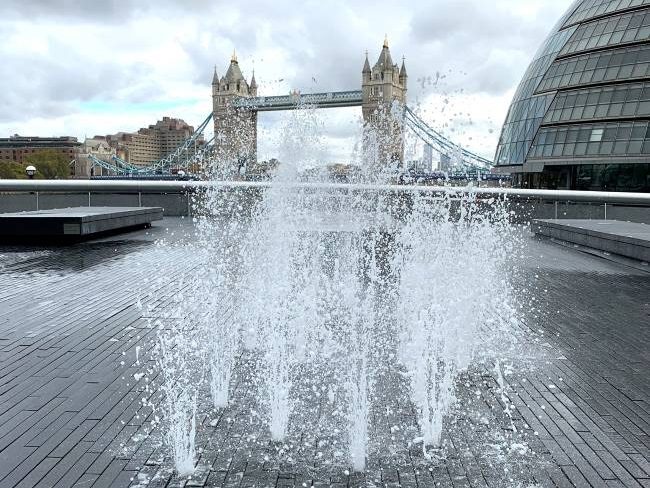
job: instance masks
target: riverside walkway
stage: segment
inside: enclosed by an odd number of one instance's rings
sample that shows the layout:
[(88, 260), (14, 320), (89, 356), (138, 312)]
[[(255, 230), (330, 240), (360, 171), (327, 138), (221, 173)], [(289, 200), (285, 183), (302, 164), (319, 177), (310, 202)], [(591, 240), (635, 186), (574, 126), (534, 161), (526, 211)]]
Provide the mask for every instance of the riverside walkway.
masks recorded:
[(193, 228), (189, 219), (167, 218), (150, 229), (65, 247), (33, 248), (0, 246), (0, 487), (177, 487), (186, 486), (243, 487), (265, 486), (516, 487), (650, 487), (650, 268), (610, 261), (528, 236), (522, 255), (512, 257), (519, 270), (521, 352), (510, 364), (503, 393), (498, 387), (497, 373), (490, 369), (471, 369), (459, 379), (457, 407), (445, 422), (442, 449), (432, 457), (423, 456), (412, 409), (397, 393), (371, 419), (378, 445), (371, 445), (366, 474), (351, 473), (345, 465), (338, 426), (320, 425), (329, 418), (327, 398), (316, 400), (282, 446), (274, 445), (257, 414), (255, 394), (246, 379), (247, 358), (243, 358), (235, 377), (233, 401), (225, 411), (201, 410), (197, 431), (198, 469), (192, 479), (174, 477), (152, 406), (160, 401), (151, 353), (156, 333), (152, 323), (164, 316), (177, 282), (198, 266), (185, 246), (158, 247), (154, 241), (163, 238), (172, 244), (191, 238)]

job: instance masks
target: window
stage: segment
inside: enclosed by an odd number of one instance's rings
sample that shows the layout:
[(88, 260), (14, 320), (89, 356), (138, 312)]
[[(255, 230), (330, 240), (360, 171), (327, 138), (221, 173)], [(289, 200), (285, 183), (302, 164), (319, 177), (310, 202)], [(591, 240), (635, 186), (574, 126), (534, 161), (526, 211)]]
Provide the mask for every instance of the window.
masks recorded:
[(583, 157), (632, 156), (644, 154), (646, 150), (650, 151), (649, 121), (639, 121), (637, 122), (611, 122), (562, 126), (542, 127), (531, 148), (529, 157), (534, 158)]
[(590, 140), (590, 142), (600, 142), (602, 139), (604, 129), (600, 128), (601, 129), (592, 129)]
[(536, 92), (541, 92), (606, 81), (622, 81), (634, 78), (641, 78), (650, 75), (650, 46), (635, 46), (588, 54), (556, 60), (544, 76)]
[(558, 93), (544, 119), (544, 123), (552, 123), (578, 121), (595, 118), (645, 118), (650, 117), (650, 82), (632, 83), (618, 85), (614, 87), (596, 87), (567, 91)]

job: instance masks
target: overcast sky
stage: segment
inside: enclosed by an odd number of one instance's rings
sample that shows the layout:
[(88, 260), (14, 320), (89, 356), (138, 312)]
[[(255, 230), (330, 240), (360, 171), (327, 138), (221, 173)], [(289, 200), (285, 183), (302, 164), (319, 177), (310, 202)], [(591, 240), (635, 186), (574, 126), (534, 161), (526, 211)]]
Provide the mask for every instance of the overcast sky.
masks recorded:
[[(428, 123), (470, 149), (492, 159), (503, 120), (516, 87), (534, 52), (572, 0), (413, 0), (388, 2), (383, 0), (271, 1), (226, 2), (214, 0), (0, 0), (0, 138), (13, 134), (46, 136), (70, 135), (78, 137), (137, 130), (166, 115), (182, 118), (196, 126), (211, 112), (211, 81), (214, 65), (223, 76), (235, 47), (243, 73), (249, 78), (254, 67), (261, 95), (284, 94), (295, 88), (302, 92), (359, 89), (365, 50), (375, 64), (386, 33), (395, 63), (405, 55), (409, 77), (409, 106), (418, 107)], [(348, 161), (357, 136), (361, 108), (320, 110), (318, 114), (324, 133), (325, 160)], [(277, 156), (279, 127), (287, 113), (260, 114), (260, 157)]]

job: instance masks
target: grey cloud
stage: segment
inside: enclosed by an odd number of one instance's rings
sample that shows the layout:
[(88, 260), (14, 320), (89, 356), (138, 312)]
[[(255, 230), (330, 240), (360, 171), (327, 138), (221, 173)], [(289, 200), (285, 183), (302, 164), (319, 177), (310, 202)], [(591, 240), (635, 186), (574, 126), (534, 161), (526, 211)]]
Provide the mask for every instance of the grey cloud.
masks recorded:
[[(414, 12), (411, 24), (411, 35), (415, 45), (434, 43), (444, 43), (448, 46), (472, 46), (471, 52), (463, 50), (463, 55), (471, 55), (473, 51), (483, 52), (495, 48), (514, 47), (518, 49), (535, 48), (537, 44), (550, 30), (556, 19), (552, 17), (544, 18), (548, 14), (543, 11), (541, 19), (527, 20), (515, 14), (511, 6), (500, 2), (479, 2), (468, 0), (439, 0), (434, 4), (422, 5)], [(566, 0), (567, 6), (570, 0)]]
[(153, 13), (159, 13), (165, 10), (196, 10), (210, 8), (215, 2), (208, 0), (75, 0), (4, 0), (0, 6), (0, 17), (9, 18), (40, 18), (49, 17), (62, 18), (67, 20), (76, 19), (88, 21), (107, 22), (117, 22), (141, 15), (147, 15)]
[[(434, 74), (426, 71), (429, 66), (432, 71), (447, 67), (468, 73), (468, 79), (462, 81), (468, 91), (500, 95), (512, 87), (523, 73), (531, 55), (546, 36), (559, 16), (557, 12), (569, 6), (570, 0), (558, 1), (544, 8), (540, 18), (527, 20), (515, 15), (509, 5), (502, 2), (476, 2), (468, 0), (441, 0), (433, 4), (423, 5), (415, 11), (410, 24), (410, 45), (414, 47), (418, 62), (411, 71), (419, 78), (425, 78)], [(461, 51), (463, 56), (456, 55)]]
[(146, 67), (120, 64), (117, 60), (96, 59), (91, 56), (64, 59), (43, 54), (39, 55), (32, 54), (5, 52), (0, 67), (0, 83), (1, 103), (0, 120), (27, 120), (34, 117), (56, 117), (75, 111), (77, 103), (95, 100), (106, 102), (135, 102), (149, 100), (160, 90), (155, 86), (146, 83)]
[[(377, 59), (385, 33), (389, 34), (391, 49), (395, 62), (406, 54), (411, 100), (434, 92), (503, 94), (515, 86), (537, 46), (570, 0), (548, 0), (540, 18), (523, 21), (509, 6), (521, 0), (486, 2), (482, 0), (437, 0), (433, 2), (390, 2), (386, 0), (331, 0), (327, 2), (308, 0), (297, 4), (295, 0), (255, 1), (243, 3), (207, 0), (0, 0), (0, 30), (15, 20), (32, 20), (36, 31), (40, 23), (59, 23), (63, 31), (78, 36), (79, 45), (74, 48), (54, 43), (48, 46), (49, 55), (4, 52), (0, 44), (0, 120), (8, 121), (47, 116), (55, 117), (76, 110), (80, 101), (136, 103), (161, 99), (161, 80), (151, 79), (148, 66), (124, 63), (121, 53), (139, 49), (138, 21), (154, 17), (173, 31), (175, 22), (190, 22), (196, 28), (177, 42), (188, 60), (181, 73), (176, 66), (168, 66), (170, 74), (181, 76), (206, 92), (206, 105), (209, 106), (209, 87), (215, 62), (220, 75), (225, 73), (233, 46), (237, 48), (242, 69), (247, 77), (256, 68), (258, 82), (268, 94), (277, 93), (277, 83), (265, 74), (265, 62), (258, 53), (269, 47), (281, 54), (286, 83), (305, 92), (360, 88), (364, 51), (368, 48), (371, 64)], [(75, 34), (76, 27), (93, 28), (107, 25), (114, 31), (114, 35), (113, 56), (101, 60), (83, 49), (84, 34)], [(349, 136), (350, 129), (344, 121), (341, 126), (327, 128), (327, 136), (342, 140)], [(416, 81), (450, 71), (449, 76), (436, 86), (419, 87)], [(275, 127), (282, 120), (269, 116), (259, 127)], [(161, 32), (161, 38), (172, 34)]]
[[(204, 83), (212, 78), (212, 68), (215, 61), (220, 74), (226, 69), (230, 54), (230, 44), (238, 49), (241, 68), (250, 75), (254, 61), (258, 61), (258, 83), (272, 82), (263, 78), (263, 60), (249, 58), (245, 55), (265, 47), (264, 42), (271, 43), (274, 48), (281, 49), (287, 56), (286, 68), (291, 87), (305, 91), (323, 91), (359, 88), (364, 57), (364, 49), (369, 48), (371, 58), (378, 57), (386, 28), (379, 19), (382, 8), (367, 0), (356, 2), (352, 8), (348, 3), (337, 1), (331, 3), (308, 1), (296, 9), (295, 2), (287, 0), (278, 0), (272, 3), (258, 2), (242, 12), (235, 25), (225, 23), (220, 15), (204, 16), (199, 31), (209, 36), (211, 49), (207, 51), (195, 42), (186, 42), (182, 45), (194, 64), (197, 74), (196, 83)], [(264, 39), (260, 33), (271, 30), (270, 39)], [(401, 52), (395, 51), (396, 61), (400, 60)]]

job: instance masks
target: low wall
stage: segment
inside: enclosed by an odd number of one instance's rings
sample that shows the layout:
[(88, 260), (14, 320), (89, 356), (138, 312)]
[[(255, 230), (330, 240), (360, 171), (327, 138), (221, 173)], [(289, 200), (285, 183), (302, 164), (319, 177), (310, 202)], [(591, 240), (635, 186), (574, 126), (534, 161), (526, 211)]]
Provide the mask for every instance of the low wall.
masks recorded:
[(517, 222), (527, 224), (536, 219), (594, 219), (617, 220), (650, 224), (650, 206), (615, 204), (610, 203), (559, 201), (529, 200), (512, 200), (509, 208), (515, 212)]
[[(208, 194), (206, 187), (229, 193), (236, 205), (226, 205), (226, 212), (249, 211), (270, 183), (261, 183), (233, 182), (176, 182), (98, 181), (37, 180), (31, 181), (0, 180), (0, 213), (9, 212), (82, 206), (148, 206), (163, 207), (165, 216), (191, 216), (202, 212)], [(487, 199), (497, 197), (505, 197), (517, 223), (528, 223), (534, 219), (601, 219), (620, 220), (650, 224), (650, 194), (595, 192), (542, 191), (503, 189), (475, 189), (477, 197)], [(393, 195), (391, 206), (394, 213), (408, 213), (410, 206), (410, 195), (421, 192), (433, 195), (459, 192), (458, 188), (446, 188), (380, 185), (298, 184), (297, 187), (340, 191), (349, 196), (360, 192), (371, 195)]]
[(69, 193), (30, 192), (32, 193), (0, 193), (0, 213), (34, 210), (40, 210), (84, 206), (129, 207), (163, 207), (165, 216), (187, 216), (192, 214), (191, 195), (187, 193)]

